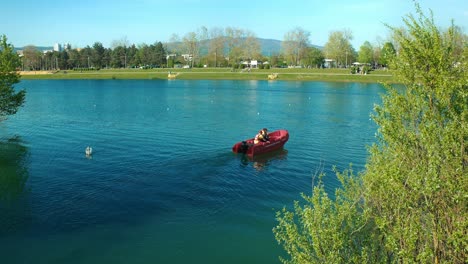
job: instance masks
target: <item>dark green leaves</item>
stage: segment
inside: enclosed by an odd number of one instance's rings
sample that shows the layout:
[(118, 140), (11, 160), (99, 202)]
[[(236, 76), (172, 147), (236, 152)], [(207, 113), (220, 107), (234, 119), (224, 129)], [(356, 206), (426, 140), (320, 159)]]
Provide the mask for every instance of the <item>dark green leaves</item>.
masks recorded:
[(19, 57), (14, 51), (12, 46), (7, 43), (7, 38), (3, 35), (0, 39), (0, 120), (6, 117), (4, 116), (15, 114), (20, 106), (24, 103), (25, 97), (25, 91), (14, 92), (13, 85), (19, 82), (20, 77), (17, 71), (21, 65)]

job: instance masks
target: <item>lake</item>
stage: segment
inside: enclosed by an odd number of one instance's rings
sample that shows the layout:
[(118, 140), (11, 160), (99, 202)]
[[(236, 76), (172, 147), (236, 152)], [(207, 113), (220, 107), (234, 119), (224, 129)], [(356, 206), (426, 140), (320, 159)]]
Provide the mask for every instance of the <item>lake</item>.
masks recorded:
[[(324, 171), (326, 189), (331, 195), (339, 184), (331, 168), (346, 169), (351, 162), (355, 171), (363, 170), (366, 159), (366, 147), (375, 141), (376, 126), (370, 117), (374, 104), (379, 102), (383, 87), (378, 84), (274, 81), (150, 80), (24, 80), (17, 86), (27, 90), (27, 101), (17, 114), (0, 123), (0, 254), (4, 263), (279, 263), (278, 256), (285, 254), (274, 238), (272, 229), (276, 224), (275, 213), (285, 206), (290, 208), (295, 200), (301, 200), (300, 193), (310, 194), (314, 175)], [(283, 150), (252, 159), (231, 152), (234, 143), (254, 136), (263, 126), (271, 130), (288, 129), (290, 137)], [(91, 157), (84, 155), (87, 145), (94, 149)]]

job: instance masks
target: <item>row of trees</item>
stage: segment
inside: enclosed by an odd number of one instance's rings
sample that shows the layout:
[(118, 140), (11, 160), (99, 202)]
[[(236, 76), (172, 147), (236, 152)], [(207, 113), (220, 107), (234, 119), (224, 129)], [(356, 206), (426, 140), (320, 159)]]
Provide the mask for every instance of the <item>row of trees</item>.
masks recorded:
[(166, 66), (166, 52), (161, 42), (150, 45), (143, 44), (138, 47), (124, 43), (119, 44), (112, 48), (105, 48), (100, 42), (96, 42), (92, 47), (88, 46), (82, 49), (66, 49), (62, 51), (56, 51), (43, 53), (34, 46), (26, 46), (23, 50), (22, 64), (21, 66), (23, 70), (48, 70), (63, 69), (86, 68), (93, 68), (97, 69), (104, 68), (122, 68), (151, 65), (154, 66)]
[[(172, 67), (176, 64), (189, 64), (193, 67), (195, 66), (208, 65), (212, 67), (221, 67), (234, 66), (244, 60), (254, 60), (269, 61), (272, 66), (289, 66), (322, 67), (325, 58), (331, 58), (335, 60), (335, 66), (347, 66), (358, 58), (362, 63), (386, 64), (385, 57), (380, 55), (387, 53), (394, 54), (395, 50), (390, 42), (385, 44), (383, 49), (371, 46), (369, 42), (364, 43), (359, 52), (355, 51), (350, 43), (353, 34), (349, 31), (337, 31), (331, 33), (328, 41), (323, 50), (310, 45), (310, 33), (298, 27), (286, 33), (282, 45), (282, 52), (265, 55), (261, 53), (260, 41), (252, 31), (229, 27), (224, 29), (220, 28), (209, 29), (202, 27), (197, 30), (186, 34), (182, 38), (174, 33), (169, 42), (164, 45), (160, 42), (150, 45), (142, 44), (137, 46), (129, 43), (126, 38), (113, 42), (111, 48), (106, 48), (99, 42), (81, 49), (72, 49), (43, 53), (33, 46), (26, 46), (23, 51), (22, 70), (44, 70), (86, 68), (120, 68), (148, 66), (165, 67)], [(180, 56), (187, 53), (187, 56)]]
[(373, 120), (378, 124), (377, 143), (369, 148), (369, 157), (364, 171), (356, 175), (350, 169), (337, 175), (342, 184), (332, 199), (326, 191), (322, 180), (314, 188), (311, 196), (304, 195), (305, 203), (296, 202), (291, 210), (285, 208), (277, 214), (278, 224), (273, 231), (278, 242), (284, 247), (290, 258), (281, 260), (285, 263), (466, 263), (468, 256), (468, 149), (467, 145), (468, 133), (468, 41), (460, 39), (459, 27), (453, 26), (442, 32), (434, 23), (432, 15), (427, 18), (416, 3), (418, 18), (410, 15), (405, 18), (405, 30), (390, 27), (395, 37), (398, 55), (391, 58), (390, 63), (398, 80), (406, 88), (387, 86), (388, 92), (383, 96), (382, 105), (376, 106)]
[[(336, 66), (343, 66), (348, 65), (358, 57), (362, 63), (376, 63), (376, 50), (367, 42), (361, 48), (360, 52), (356, 53), (349, 44), (345, 55), (341, 53), (342, 47), (327, 45), (324, 50), (311, 46), (307, 40), (308, 33), (300, 30), (288, 32), (287, 40), (283, 41), (282, 53), (265, 56), (261, 54), (259, 41), (254, 36), (246, 37), (238, 37), (236, 42), (233, 38), (219, 37), (199, 42), (194, 35), (177, 42), (175, 37), (174, 42), (164, 45), (160, 42), (150, 45), (143, 44), (138, 46), (132, 45), (119, 45), (112, 48), (106, 48), (99, 42), (81, 49), (66, 49), (60, 52), (56, 51), (43, 53), (34, 46), (24, 46), (21, 68), (25, 70), (46, 70), (86, 68), (111, 68), (158, 67), (172, 67), (176, 64), (185, 64), (195, 67), (205, 65), (213, 67), (231, 67), (243, 60), (253, 60), (268, 61), (274, 66), (278, 67), (296, 65), (307, 67), (322, 67), (327, 54), (336, 60)], [(396, 54), (391, 43), (387, 43), (381, 53), (388, 47), (388, 54)], [(383, 59), (380, 55), (382, 64), (386, 64)], [(333, 34), (340, 35), (340, 31)], [(186, 56), (182, 56), (185, 52)]]
[(353, 38), (351, 30), (334, 31), (330, 33), (328, 41), (322, 50), (310, 44), (310, 32), (298, 27), (286, 33), (282, 42), (281, 52), (267, 55), (261, 53), (261, 47), (258, 39), (254, 33), (248, 30), (228, 27), (224, 29), (218, 28), (209, 29), (202, 27), (196, 31), (188, 33), (182, 38), (175, 34), (171, 38), (167, 50), (174, 53), (187, 53), (193, 55), (192, 66), (197, 64), (215, 66), (232, 66), (243, 60), (257, 59), (263, 61), (269, 61), (272, 66), (288, 66), (323, 67), (325, 58), (334, 60), (333, 66), (346, 67), (356, 61), (373, 65), (388, 65), (389, 59), (397, 53), (392, 41), (388, 41), (381, 45), (372, 45), (367, 41), (360, 47), (359, 51), (355, 51), (350, 42)]
[[(24, 47), (22, 68), (26, 70), (40, 70), (87, 68), (122, 68), (147, 66), (166, 67), (172, 67), (176, 64), (184, 64), (194, 67), (206, 65), (213, 67), (232, 67), (245, 60), (252, 60), (269, 61), (270, 65), (278, 67), (285, 66), (322, 67), (326, 59), (333, 60), (332, 67), (349, 67), (354, 61), (375, 66), (388, 66), (390, 59), (398, 53), (400, 46), (396, 40), (396, 33), (407, 34), (404, 28), (396, 29), (389, 37), (388, 41), (379, 41), (373, 45), (367, 40), (356, 51), (351, 44), (353, 37), (352, 32), (346, 29), (331, 32), (327, 42), (322, 49), (313, 47), (310, 42), (310, 32), (298, 27), (286, 33), (282, 42), (281, 52), (266, 55), (262, 54), (259, 40), (253, 32), (238, 28), (228, 27), (223, 29), (217, 27), (209, 29), (202, 27), (194, 31), (186, 33), (183, 37), (173, 34), (168, 43), (163, 44), (159, 42), (150, 45), (144, 44), (138, 45), (132, 44), (125, 38), (113, 42), (110, 48), (106, 48), (99, 42), (81, 49), (69, 49), (59, 52), (50, 52), (43, 54), (33, 46)], [(453, 52), (460, 53), (463, 49), (463, 44), (467, 37), (459, 27), (454, 27), (455, 48)]]
[(261, 48), (259, 40), (252, 31), (232, 27), (228, 27), (224, 29), (216, 27), (209, 30), (205, 27), (202, 27), (197, 30), (186, 34), (181, 38), (177, 34), (173, 34), (170, 40), (171, 46), (167, 48), (173, 53), (187, 53), (192, 56), (191, 65), (206, 65), (217, 67), (233, 66), (243, 60), (250, 60), (255, 59), (262, 60)]
[(104, 68), (153, 67), (172, 67), (176, 64), (188, 64), (192, 66), (210, 65), (216, 67), (233, 66), (242, 60), (263, 59), (258, 38), (250, 31), (237, 28), (214, 28), (209, 31), (204, 26), (195, 32), (189, 32), (181, 38), (174, 33), (170, 41), (164, 45), (160, 42), (150, 45), (142, 44), (137, 46), (128, 42), (125, 38), (114, 42), (111, 48), (106, 48), (99, 42), (81, 49), (66, 49), (60, 52), (55, 51), (42, 54), (35, 46), (27, 46), (23, 49), (22, 70), (43, 70), (85, 68)]

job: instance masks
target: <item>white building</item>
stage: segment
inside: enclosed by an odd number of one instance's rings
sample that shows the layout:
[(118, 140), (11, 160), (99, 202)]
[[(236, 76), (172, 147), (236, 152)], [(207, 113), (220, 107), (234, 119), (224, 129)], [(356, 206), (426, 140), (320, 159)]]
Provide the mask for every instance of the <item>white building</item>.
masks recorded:
[(171, 58), (176, 58), (177, 56), (177, 54), (168, 54), (166, 57), (167, 61), (168, 60)]
[(336, 65), (335, 60), (331, 59), (325, 59), (324, 62), (324, 66), (325, 68), (329, 68), (336, 67)]
[(246, 67), (251, 68), (257, 68), (260, 66), (258, 65), (264, 64), (260, 61), (256, 60), (252, 60), (248, 61), (242, 61), (241, 64), (242, 64)]
[(192, 54), (181, 54), (181, 55), (184, 59), (186, 61), (192, 61), (193, 57)]
[(251, 60), (250, 63), (250, 67), (253, 68), (258, 68), (259, 66), (260, 64), (261, 66), (262, 62), (257, 60)]
[(59, 52), (63, 49), (62, 48), (60, 44), (59, 43), (55, 43), (53, 47), (53, 50)]

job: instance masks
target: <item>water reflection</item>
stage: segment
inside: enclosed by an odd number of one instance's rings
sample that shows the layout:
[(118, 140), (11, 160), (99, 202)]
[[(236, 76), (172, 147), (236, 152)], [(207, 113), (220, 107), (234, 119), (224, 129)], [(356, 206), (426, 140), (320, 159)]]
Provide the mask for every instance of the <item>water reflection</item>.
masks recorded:
[(15, 137), (5, 141), (0, 141), (0, 204), (9, 204), (19, 199), (23, 194), (25, 190), (25, 186), (28, 179), (27, 161), (28, 159), (28, 148), (22, 144), (20, 137)]
[(279, 150), (252, 157), (251, 157), (247, 155), (242, 155), (241, 158), (241, 164), (244, 166), (248, 166), (251, 164), (257, 171), (261, 171), (266, 170), (271, 163), (276, 160), (286, 160), (288, 151), (285, 149), (279, 149)]

